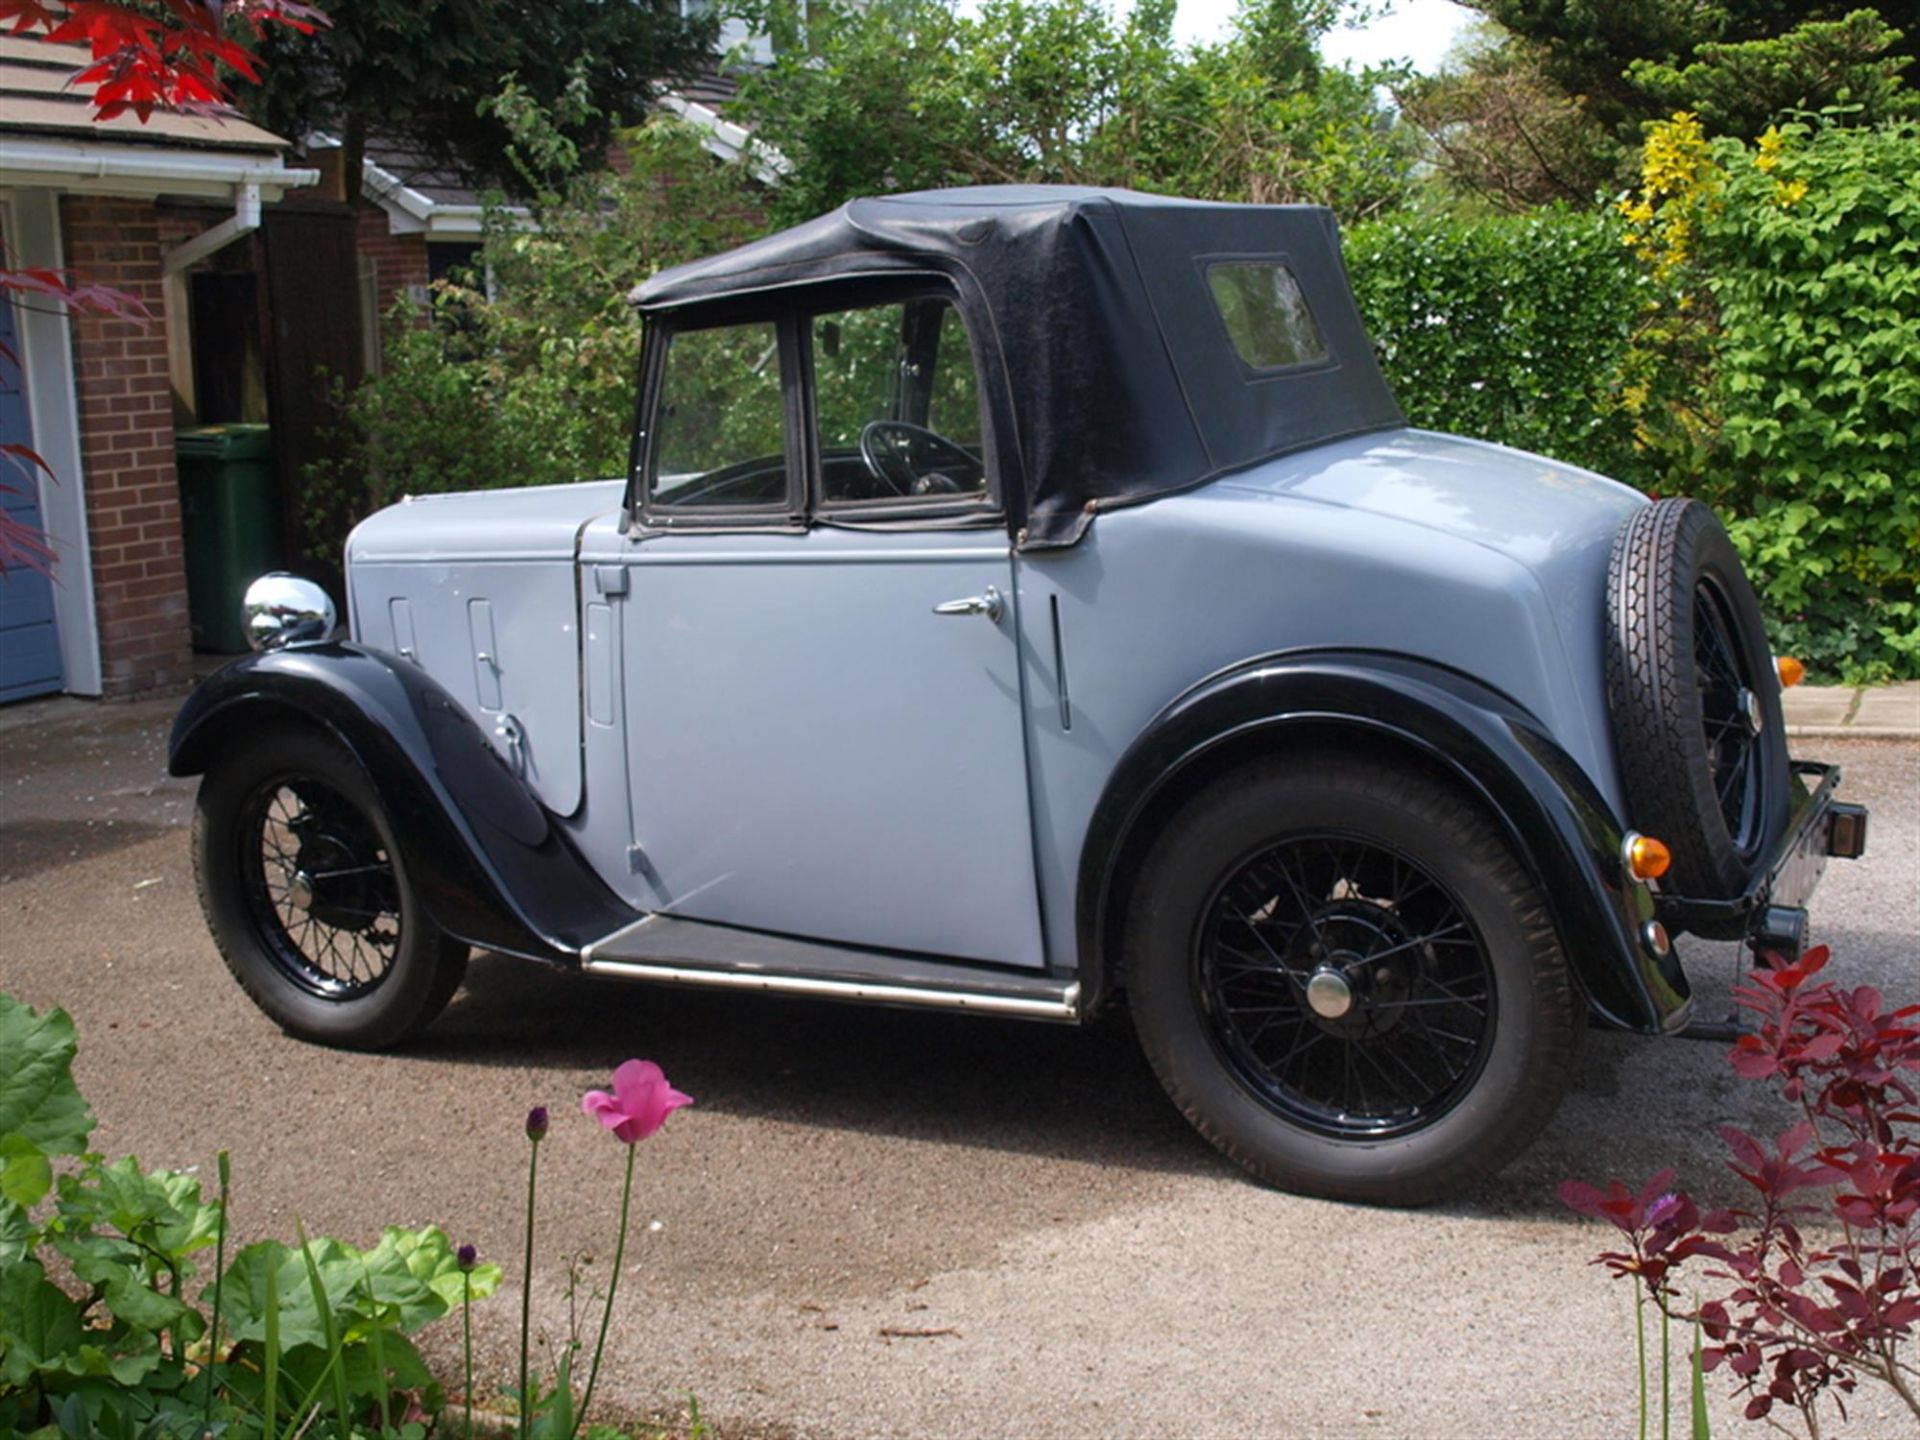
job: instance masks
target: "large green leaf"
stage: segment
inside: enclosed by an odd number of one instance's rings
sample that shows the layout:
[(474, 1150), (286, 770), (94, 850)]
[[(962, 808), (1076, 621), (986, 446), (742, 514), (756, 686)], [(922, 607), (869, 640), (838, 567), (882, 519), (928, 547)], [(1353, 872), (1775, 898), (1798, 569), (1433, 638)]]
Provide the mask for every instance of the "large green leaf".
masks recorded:
[(459, 1268), (456, 1249), (440, 1227), (429, 1226), (417, 1231), (388, 1226), (379, 1244), (367, 1256), (368, 1269), (377, 1276), (390, 1273), (395, 1263), (430, 1292), (430, 1297), (402, 1307), (398, 1321), (401, 1329), (410, 1333), (440, 1316), (460, 1306), (470, 1280), (472, 1299), (479, 1300), (495, 1292), (502, 1276), (498, 1265), (478, 1265), (466, 1276)]
[(71, 1077), (71, 1063), (77, 1047), (73, 1023), (65, 1011), (55, 1007), (42, 1014), (0, 992), (0, 1137), (19, 1134), (48, 1155), (80, 1154), (96, 1121)]
[[(464, 1288), (455, 1250), (436, 1226), (416, 1231), (390, 1226), (376, 1246), (364, 1253), (326, 1236), (311, 1240), (310, 1249), (325, 1297), (344, 1341), (360, 1341), (375, 1324), (411, 1333), (459, 1305)], [(300, 1251), (271, 1240), (245, 1247), (229, 1264), (221, 1296), (224, 1322), (239, 1341), (266, 1341), (267, 1273), (272, 1270), (277, 1281), (281, 1343), (285, 1348), (327, 1344), (325, 1323)], [(473, 1297), (477, 1300), (495, 1292), (502, 1278), (498, 1266), (485, 1265), (471, 1271)], [(202, 1300), (211, 1303), (212, 1285), (202, 1290)]]
[(0, 1197), (22, 1208), (30, 1208), (46, 1195), (52, 1186), (52, 1171), (47, 1153), (23, 1134), (14, 1132), (0, 1136)]
[(38, 1241), (39, 1233), (24, 1207), (0, 1197), (0, 1267), (10, 1266), (25, 1258)]
[(58, 1234), (52, 1238), (52, 1246), (68, 1259), (76, 1279), (100, 1291), (109, 1311), (122, 1326), (141, 1331), (159, 1331), (193, 1317), (192, 1332), (198, 1335), (198, 1318), (184, 1303), (155, 1288), (156, 1270), (145, 1251), (131, 1241), (115, 1236), (83, 1232)]
[(43, 1268), (36, 1261), (26, 1260), (0, 1268), (0, 1380), (14, 1386), (25, 1386), (39, 1371), (63, 1368), (63, 1361), (79, 1348), (84, 1332), (78, 1307), (61, 1289), (46, 1280)]
[(36, 1375), (107, 1378), (125, 1387), (143, 1382), (161, 1362), (157, 1336), (143, 1334), (111, 1341), (105, 1332), (85, 1328), (79, 1306), (57, 1286), (48, 1281), (37, 1261), (28, 1260), (0, 1267), (0, 1382), (24, 1388)]
[(111, 1229), (138, 1242), (175, 1265), (192, 1253), (212, 1245), (218, 1233), (219, 1206), (201, 1202), (199, 1183), (190, 1176), (164, 1170), (142, 1173), (137, 1158), (127, 1156), (109, 1165), (92, 1165), (78, 1175), (63, 1177), (60, 1184), (60, 1207), (63, 1220), (73, 1229)]
[[(263, 1343), (267, 1340), (269, 1312), (277, 1313), (277, 1342), (283, 1353), (304, 1345), (325, 1347), (326, 1334), (308, 1286), (305, 1265), (298, 1251), (272, 1239), (245, 1247), (229, 1262), (220, 1297), (225, 1325), (236, 1340)], [(335, 1243), (324, 1239), (314, 1242), (315, 1251)], [(210, 1286), (201, 1298), (211, 1300)], [(326, 1272), (327, 1260), (321, 1259), (322, 1274)]]

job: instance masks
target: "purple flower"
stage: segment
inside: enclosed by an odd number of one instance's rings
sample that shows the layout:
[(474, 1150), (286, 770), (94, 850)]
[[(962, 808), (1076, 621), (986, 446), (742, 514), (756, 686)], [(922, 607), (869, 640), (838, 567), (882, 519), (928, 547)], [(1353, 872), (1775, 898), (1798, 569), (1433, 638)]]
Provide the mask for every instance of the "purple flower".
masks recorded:
[(548, 1131), (550, 1122), (548, 1109), (544, 1106), (535, 1106), (528, 1113), (525, 1126), (526, 1133), (529, 1139), (537, 1143), (545, 1137)]
[(472, 1244), (463, 1244), (456, 1250), (456, 1259), (458, 1267), (462, 1272), (470, 1272), (474, 1267), (477, 1260), (477, 1248)]

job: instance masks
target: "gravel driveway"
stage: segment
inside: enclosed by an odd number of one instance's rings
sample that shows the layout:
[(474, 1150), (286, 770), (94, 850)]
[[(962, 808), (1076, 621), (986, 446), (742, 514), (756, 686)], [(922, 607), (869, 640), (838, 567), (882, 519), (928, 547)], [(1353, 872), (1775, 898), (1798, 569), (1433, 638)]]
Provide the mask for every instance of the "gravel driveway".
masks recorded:
[[(406, 1053), (377, 1057), (329, 1052), (284, 1038), (231, 984), (205, 934), (191, 889), (186, 830), (192, 790), (159, 774), (167, 706), (96, 707), (67, 702), (0, 714), (0, 984), (33, 1004), (64, 1004), (80, 1027), (79, 1077), (102, 1120), (94, 1144), (157, 1165), (209, 1168), (216, 1147), (233, 1151), (238, 1232), (291, 1235), (292, 1220), (366, 1244), (382, 1223), (437, 1223), (517, 1271), (526, 1107), (548, 1102), (557, 1118), (543, 1157), (538, 1323), (550, 1337), (566, 1330), (563, 1256), (609, 1252), (620, 1176), (618, 1146), (577, 1113), (578, 1096), (629, 1055), (655, 1058), (698, 1102), (645, 1146), (607, 1398), (636, 1410), (671, 1410), (688, 1389), (720, 1421), (825, 1436), (1629, 1435), (1633, 1421), (1632, 1328), (1627, 1292), (1585, 1265), (1605, 1237), (1552, 1199), (1563, 1176), (1639, 1178), (1670, 1162), (1701, 1189), (1724, 1195), (1715, 1124), (1783, 1129), (1782, 1112), (1729, 1072), (1718, 1047), (1593, 1034), (1572, 1093), (1546, 1137), (1503, 1174), (1460, 1203), (1411, 1214), (1289, 1198), (1246, 1182), (1189, 1132), (1160, 1094), (1123, 1021), (1088, 1031), (582, 981), (483, 956), (444, 1019)], [(1920, 997), (1920, 745), (1804, 740), (1798, 748), (1848, 765), (1847, 795), (1875, 808), (1870, 856), (1830, 869), (1813, 917), (1844, 975)], [(482, 1311), (478, 1343), (496, 1381), (511, 1367), (519, 1298), (512, 1284)], [(1704, 1013), (1722, 1010), (1732, 952), (1688, 946)], [(1848, 1434), (1905, 1434), (1904, 1421), (1868, 1402)], [(1715, 1433), (1748, 1431), (1722, 1403)]]

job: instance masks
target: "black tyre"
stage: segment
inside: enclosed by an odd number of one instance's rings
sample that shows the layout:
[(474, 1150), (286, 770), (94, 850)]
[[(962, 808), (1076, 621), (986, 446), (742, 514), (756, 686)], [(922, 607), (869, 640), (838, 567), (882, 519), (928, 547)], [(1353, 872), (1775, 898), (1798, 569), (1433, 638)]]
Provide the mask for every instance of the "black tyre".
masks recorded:
[(257, 1005), (291, 1034), (330, 1045), (366, 1049), (391, 1046), (420, 1031), (445, 1007), (463, 978), (469, 951), (432, 926), (409, 880), (406, 864), (373, 785), (359, 764), (337, 741), (315, 729), (289, 728), (263, 732), (214, 764), (200, 786), (194, 828), (195, 882), (210, 929), (229, 970)]
[(1707, 506), (1687, 499), (1667, 499), (1633, 513), (1616, 536), (1609, 576), (1608, 692), (1629, 826), (1663, 840), (1674, 854), (1667, 885), (1683, 895), (1726, 900), (1741, 894), (1788, 822), (1791, 780), (1779, 686), (1757, 599), (1727, 534)]
[(1431, 1202), (1496, 1169), (1529, 1141), (1553, 1114), (1565, 1085), (1583, 1015), (1541, 896), (1495, 827), (1458, 793), (1424, 774), (1336, 753), (1265, 762), (1230, 774), (1195, 796), (1166, 826), (1147, 856), (1127, 918), (1124, 975), (1143, 1048), (1171, 1098), (1197, 1130), (1237, 1163), (1280, 1189), (1397, 1206)]

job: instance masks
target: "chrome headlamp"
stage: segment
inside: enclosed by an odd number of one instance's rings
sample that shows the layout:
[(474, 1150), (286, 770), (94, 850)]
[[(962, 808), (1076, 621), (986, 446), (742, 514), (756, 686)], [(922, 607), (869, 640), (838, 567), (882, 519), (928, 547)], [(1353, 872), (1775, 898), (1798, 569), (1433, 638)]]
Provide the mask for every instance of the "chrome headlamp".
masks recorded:
[(244, 629), (249, 645), (256, 651), (272, 650), (294, 642), (324, 640), (331, 636), (337, 624), (336, 606), (323, 588), (313, 582), (286, 572), (271, 572), (256, 579), (247, 587), (242, 604)]

